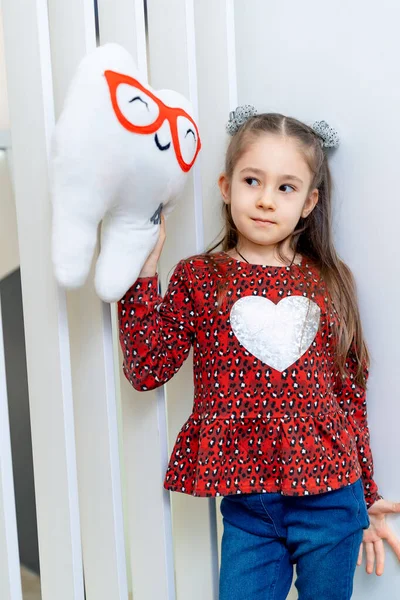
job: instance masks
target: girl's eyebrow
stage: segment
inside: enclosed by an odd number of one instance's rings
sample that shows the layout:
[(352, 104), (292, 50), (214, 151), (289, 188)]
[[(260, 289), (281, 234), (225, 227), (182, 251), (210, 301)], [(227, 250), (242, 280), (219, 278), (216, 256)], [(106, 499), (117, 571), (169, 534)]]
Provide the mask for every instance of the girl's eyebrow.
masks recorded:
[[(301, 179), (294, 175), (289, 174), (285, 174), (280, 177), (283, 179), (288, 179), (293, 181), (297, 181), (298, 183), (303, 184), (303, 182)], [(245, 171), (251, 171), (258, 174), (263, 175), (265, 174), (263, 170), (253, 167), (245, 167), (239, 172), (241, 173)]]

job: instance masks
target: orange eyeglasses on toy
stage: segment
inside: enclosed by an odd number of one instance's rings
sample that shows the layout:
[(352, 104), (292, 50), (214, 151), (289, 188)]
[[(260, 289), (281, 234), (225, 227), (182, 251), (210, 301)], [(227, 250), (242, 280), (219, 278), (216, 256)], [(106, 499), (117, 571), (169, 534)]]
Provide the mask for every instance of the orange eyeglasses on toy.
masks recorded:
[[(155, 140), (160, 150), (167, 150), (170, 146), (170, 142), (164, 146), (160, 143), (157, 132), (166, 120), (169, 124), (172, 138), (173, 146), (179, 165), (184, 172), (188, 172), (192, 167), (201, 148), (201, 143), (198, 128), (191, 116), (181, 108), (168, 106), (146, 88), (135, 78), (109, 70), (104, 72), (109, 87), (113, 109), (121, 125), (130, 132), (141, 134), (151, 134), (156, 133)], [(135, 103), (140, 102), (140, 109)]]

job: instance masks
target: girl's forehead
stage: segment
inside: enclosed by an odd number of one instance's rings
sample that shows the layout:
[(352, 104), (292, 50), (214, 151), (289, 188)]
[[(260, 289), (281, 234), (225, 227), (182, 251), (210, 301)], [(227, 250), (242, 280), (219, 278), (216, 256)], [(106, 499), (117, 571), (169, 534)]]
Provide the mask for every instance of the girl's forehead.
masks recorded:
[(310, 177), (310, 171), (304, 157), (294, 139), (274, 134), (263, 134), (249, 141), (244, 151), (238, 160), (235, 166), (235, 170), (237, 171), (252, 167), (259, 170), (264, 171), (266, 175), (271, 174), (289, 174), (297, 176), (303, 180)]

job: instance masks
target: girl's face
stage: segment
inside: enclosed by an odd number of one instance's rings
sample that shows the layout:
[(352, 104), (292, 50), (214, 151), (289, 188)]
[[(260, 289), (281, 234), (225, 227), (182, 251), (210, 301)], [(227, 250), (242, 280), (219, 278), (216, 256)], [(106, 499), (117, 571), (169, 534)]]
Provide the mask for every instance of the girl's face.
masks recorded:
[[(311, 181), (312, 175), (307, 165), (292, 139), (273, 134), (262, 134), (251, 143), (238, 161), (234, 169), (230, 183), (224, 173), (220, 178), (218, 183), (225, 203), (231, 204), (231, 214), (239, 234), (239, 247), (256, 253), (264, 250), (259, 246), (273, 246), (293, 232), (301, 216), (305, 217), (312, 211), (318, 200), (318, 190), (314, 189), (311, 193), (307, 194)], [(283, 247), (284, 251), (289, 249), (289, 238)]]

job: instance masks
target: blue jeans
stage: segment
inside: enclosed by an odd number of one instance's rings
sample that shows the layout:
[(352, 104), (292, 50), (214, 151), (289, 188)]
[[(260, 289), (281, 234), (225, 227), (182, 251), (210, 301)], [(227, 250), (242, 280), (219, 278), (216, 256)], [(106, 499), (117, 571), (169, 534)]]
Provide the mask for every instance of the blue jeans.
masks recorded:
[(220, 506), (224, 527), (221, 546), (221, 560), (219, 586), (219, 600), (285, 600), (291, 587), (293, 576), (293, 564), (296, 564), (296, 585), (299, 600), (347, 600), (351, 598), (357, 559), (364, 529), (368, 529), (370, 522), (364, 497), (362, 481), (358, 481), (337, 490), (314, 495), (296, 496), (283, 495), (278, 492), (233, 494), (223, 497)]

